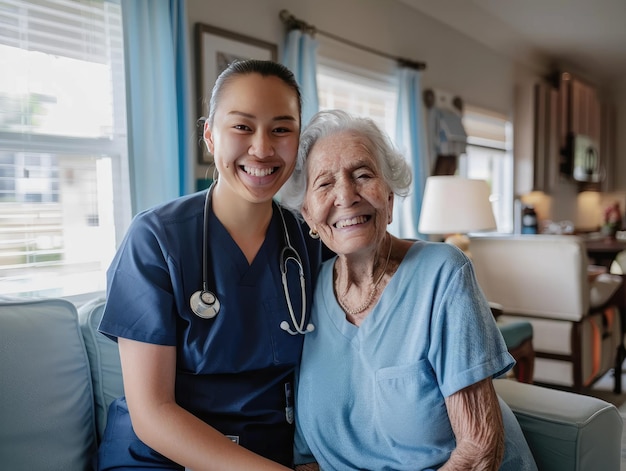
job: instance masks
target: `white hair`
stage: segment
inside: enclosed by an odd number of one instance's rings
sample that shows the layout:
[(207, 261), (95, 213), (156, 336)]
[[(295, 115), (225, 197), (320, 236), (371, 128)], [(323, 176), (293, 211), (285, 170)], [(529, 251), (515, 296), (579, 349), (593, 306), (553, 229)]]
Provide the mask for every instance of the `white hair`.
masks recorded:
[(282, 204), (297, 211), (301, 210), (303, 203), (307, 185), (306, 163), (309, 153), (319, 139), (348, 131), (355, 133), (366, 138), (366, 144), (372, 155), (376, 160), (381, 170), (383, 179), (394, 194), (403, 197), (408, 195), (412, 179), (411, 168), (404, 158), (395, 148), (388, 136), (370, 118), (353, 116), (341, 110), (319, 111), (304, 130), (301, 135), (296, 164), (293, 174), (280, 190), (280, 199)]

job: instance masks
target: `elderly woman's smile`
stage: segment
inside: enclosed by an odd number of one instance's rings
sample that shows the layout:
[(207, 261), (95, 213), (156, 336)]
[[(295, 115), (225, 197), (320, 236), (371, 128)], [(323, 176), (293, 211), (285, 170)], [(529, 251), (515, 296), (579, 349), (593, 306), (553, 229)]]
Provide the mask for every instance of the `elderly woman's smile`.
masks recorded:
[(339, 229), (365, 223), (372, 218), (369, 216), (358, 216), (353, 218), (345, 219), (341, 220), (333, 225), (338, 229)]

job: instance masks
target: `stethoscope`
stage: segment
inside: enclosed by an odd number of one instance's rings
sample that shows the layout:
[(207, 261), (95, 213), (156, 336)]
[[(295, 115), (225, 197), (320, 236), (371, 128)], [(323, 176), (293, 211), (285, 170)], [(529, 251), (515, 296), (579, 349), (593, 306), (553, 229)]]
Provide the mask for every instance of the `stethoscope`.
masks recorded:
[[(274, 207), (278, 210), (282, 222), (285, 245), (281, 250), (279, 264), (281, 275), (281, 280), (287, 305), (294, 330), (293, 331), (287, 321), (282, 321), (279, 326), (283, 330), (292, 335), (305, 334), (314, 330), (313, 324), (309, 323), (305, 329), (306, 315), (306, 297), (304, 271), (301, 259), (298, 253), (291, 244), (284, 216), (281, 208), (273, 202)], [(208, 226), (209, 212), (214, 182), (207, 192), (204, 207), (203, 244), (202, 290), (194, 292), (190, 299), (190, 307), (196, 315), (204, 319), (214, 318), (220, 311), (221, 304), (215, 293), (208, 289)], [(301, 320), (297, 322), (289, 293), (287, 279), (287, 264), (291, 261), (296, 264), (299, 274), (302, 301), (301, 306)]]

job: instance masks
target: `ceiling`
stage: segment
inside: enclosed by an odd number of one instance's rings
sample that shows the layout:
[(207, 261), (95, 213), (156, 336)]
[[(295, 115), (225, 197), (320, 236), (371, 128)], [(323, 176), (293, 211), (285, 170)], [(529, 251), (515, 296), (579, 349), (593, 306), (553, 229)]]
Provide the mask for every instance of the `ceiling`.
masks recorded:
[(626, 0), (400, 0), (422, 13), (432, 17), (483, 44), (523, 63), (527, 63), (533, 57), (540, 57), (547, 62), (562, 67), (570, 67), (596, 81), (607, 82), (615, 81), (626, 76)]

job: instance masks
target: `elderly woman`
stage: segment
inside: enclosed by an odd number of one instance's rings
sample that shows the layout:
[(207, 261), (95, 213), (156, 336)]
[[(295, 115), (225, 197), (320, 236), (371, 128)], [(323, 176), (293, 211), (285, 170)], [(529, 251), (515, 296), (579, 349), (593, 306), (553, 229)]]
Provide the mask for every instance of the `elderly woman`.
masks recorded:
[(301, 137), (296, 171), (281, 192), (281, 201), (301, 211), (313, 237), (320, 238), (337, 255), (322, 265), (315, 291), (312, 318), (316, 330), (306, 335), (296, 400), (296, 469), (349, 470), (536, 470), (536, 466), (515, 417), (494, 391), (492, 381), (514, 365), (477, 282), (470, 261), (457, 249), (448, 244), (398, 239), (387, 232), (396, 195), (407, 195), (411, 172), (403, 158), (394, 151), (388, 139), (370, 119), (353, 117), (341, 111), (318, 112)]

